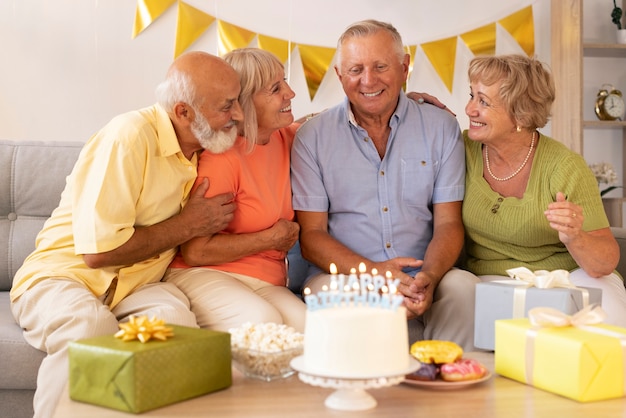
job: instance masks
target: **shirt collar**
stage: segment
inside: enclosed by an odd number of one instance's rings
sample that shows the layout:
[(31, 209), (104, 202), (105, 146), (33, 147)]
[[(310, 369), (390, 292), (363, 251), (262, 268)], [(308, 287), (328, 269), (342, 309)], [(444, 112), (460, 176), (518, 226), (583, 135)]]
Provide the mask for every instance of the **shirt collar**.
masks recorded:
[(157, 103), (155, 106), (156, 111), (155, 112), (157, 132), (157, 139), (160, 152), (162, 156), (170, 156), (178, 153), (182, 153), (182, 151), (172, 123), (167, 112)]
[[(397, 125), (401, 119), (401, 115), (406, 114), (408, 106), (408, 100), (409, 100), (403, 92), (400, 92), (398, 104), (394, 112), (391, 117), (389, 124), (391, 126), (397, 126)], [(344, 102), (344, 106), (347, 117), (349, 123), (356, 127), (360, 127), (359, 126), (351, 109), (350, 103), (346, 95)]]

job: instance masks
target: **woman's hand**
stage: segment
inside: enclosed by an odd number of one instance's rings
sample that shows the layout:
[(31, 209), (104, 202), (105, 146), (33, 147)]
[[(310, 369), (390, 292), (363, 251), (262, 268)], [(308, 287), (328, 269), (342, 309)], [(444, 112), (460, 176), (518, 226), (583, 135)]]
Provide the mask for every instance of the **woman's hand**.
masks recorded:
[(548, 205), (547, 209), (544, 213), (552, 228), (558, 232), (560, 241), (566, 245), (576, 238), (581, 234), (584, 217), (582, 207), (566, 200), (565, 196), (562, 192), (558, 192), (556, 196), (556, 201)]
[(619, 247), (609, 227), (587, 232), (582, 229), (584, 220), (582, 207), (566, 200), (564, 193), (558, 192), (555, 202), (549, 204), (547, 209), (544, 213), (551, 227), (558, 232), (559, 239), (565, 246), (578, 265), (588, 274), (592, 277), (600, 277), (610, 274), (617, 266), (619, 259)]
[(426, 103), (433, 105), (446, 110), (454, 116), (456, 117), (456, 114), (454, 113), (444, 104), (436, 97), (426, 93), (410, 92), (407, 93), (407, 97), (421, 104)]

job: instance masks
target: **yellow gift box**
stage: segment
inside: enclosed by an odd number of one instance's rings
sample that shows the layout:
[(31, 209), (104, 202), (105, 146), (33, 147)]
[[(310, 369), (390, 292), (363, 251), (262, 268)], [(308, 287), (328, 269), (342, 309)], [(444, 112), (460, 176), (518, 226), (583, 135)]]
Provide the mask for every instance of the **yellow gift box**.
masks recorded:
[[(502, 320), (496, 320), (495, 361), (495, 372), (501, 375), (568, 398), (583, 402), (594, 401), (624, 397), (625, 383), (626, 329), (599, 323), (598, 316), (606, 316), (599, 307), (590, 306), (572, 317), (550, 308), (535, 308), (529, 312), (529, 318)], [(558, 325), (546, 325), (540, 313), (556, 319)], [(595, 318), (588, 323), (577, 323), (577, 319), (591, 313)]]
[(229, 333), (171, 325), (167, 327), (173, 331), (173, 335), (162, 342), (156, 337), (144, 343), (138, 340), (126, 341), (112, 335), (92, 338), (71, 342), (69, 346), (69, 358), (70, 368), (69, 391), (71, 399), (128, 412), (139, 413), (229, 387), (232, 383), (230, 337)]

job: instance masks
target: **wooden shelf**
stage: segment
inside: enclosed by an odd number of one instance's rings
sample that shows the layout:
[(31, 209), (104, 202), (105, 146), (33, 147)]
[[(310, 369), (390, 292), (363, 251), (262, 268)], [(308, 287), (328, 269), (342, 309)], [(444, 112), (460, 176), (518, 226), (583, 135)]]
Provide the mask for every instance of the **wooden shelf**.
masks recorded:
[(583, 123), (583, 127), (586, 128), (626, 128), (626, 121), (613, 121), (591, 120), (584, 120)]
[(626, 57), (626, 44), (615, 44), (593, 43), (583, 43), (583, 51), (585, 57), (594, 57), (609, 58), (611, 57), (622, 58)]

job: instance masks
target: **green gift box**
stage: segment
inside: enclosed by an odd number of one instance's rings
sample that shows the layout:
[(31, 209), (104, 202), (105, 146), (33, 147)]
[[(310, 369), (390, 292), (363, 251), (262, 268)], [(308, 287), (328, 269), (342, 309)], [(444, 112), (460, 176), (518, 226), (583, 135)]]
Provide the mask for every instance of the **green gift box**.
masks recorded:
[(174, 335), (165, 341), (152, 339), (144, 343), (137, 340), (124, 341), (111, 335), (69, 342), (69, 362), (70, 366), (69, 393), (71, 399), (129, 412), (138, 413), (157, 408), (229, 387), (232, 383), (230, 333), (170, 325), (173, 330)]

